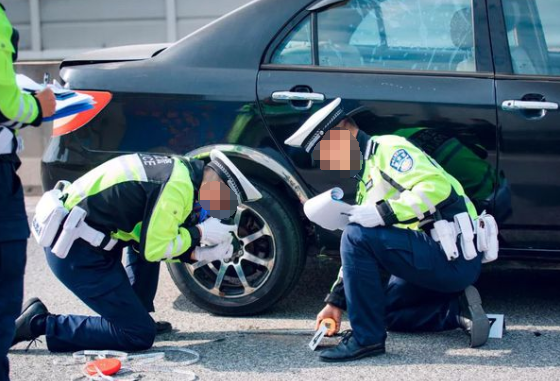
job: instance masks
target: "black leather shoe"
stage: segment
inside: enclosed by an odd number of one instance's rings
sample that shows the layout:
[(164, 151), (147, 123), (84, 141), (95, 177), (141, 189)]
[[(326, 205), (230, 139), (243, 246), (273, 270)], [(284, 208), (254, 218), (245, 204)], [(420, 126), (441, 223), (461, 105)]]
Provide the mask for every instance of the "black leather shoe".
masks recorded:
[(385, 343), (380, 343), (367, 346), (362, 346), (358, 344), (351, 330), (344, 332), (342, 339), (336, 347), (327, 349), (321, 352), (319, 357), (321, 361), (328, 362), (341, 362), (357, 360), (365, 357), (381, 355), (385, 353)]
[(159, 335), (171, 332), (172, 330), (172, 326), (170, 322), (164, 321), (158, 321), (154, 324), (156, 324), (156, 335)]
[(31, 305), (32, 304), (37, 302), (41, 302), (39, 298), (35, 297), (34, 297), (27, 300), (23, 303), (22, 308), (20, 314), (20, 316), (23, 311), (27, 310)]
[(472, 348), (481, 346), (485, 344), (489, 336), (490, 326), (487, 316), (483, 309), (480, 294), (474, 286), (468, 286), (459, 299), (460, 307), (459, 323), (461, 327), (470, 337), (470, 346)]
[(24, 303), (21, 315), (16, 319), (15, 328), (15, 335), (12, 344), (12, 346), (20, 342), (25, 341), (30, 341), (35, 339), (39, 336), (32, 333), (30, 321), (36, 316), (41, 315), (48, 315), (48, 311), (45, 305), (37, 298), (32, 298)]

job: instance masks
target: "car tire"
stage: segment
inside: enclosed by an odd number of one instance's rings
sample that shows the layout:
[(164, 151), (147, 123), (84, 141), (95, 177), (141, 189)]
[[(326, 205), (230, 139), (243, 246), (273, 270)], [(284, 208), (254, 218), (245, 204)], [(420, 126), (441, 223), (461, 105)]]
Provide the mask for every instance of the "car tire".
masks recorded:
[[(239, 254), (244, 253), (235, 264), (235, 260), (230, 262), (218, 261), (195, 269), (196, 264), (172, 263), (167, 265), (173, 280), (181, 292), (196, 305), (214, 314), (228, 316), (244, 316), (257, 314), (271, 307), (290, 292), (297, 282), (304, 267), (306, 258), (304, 247), (303, 228), (301, 219), (292, 203), (276, 188), (269, 184), (253, 181), (263, 196), (260, 200), (241, 205), (236, 215), (236, 221), (239, 225), (237, 233), (241, 241), (249, 242), (252, 237), (258, 237), (253, 232), (263, 232), (263, 236), (243, 246)], [(243, 285), (236, 266), (240, 267), (246, 279)], [(224, 280), (216, 287), (219, 276)]]

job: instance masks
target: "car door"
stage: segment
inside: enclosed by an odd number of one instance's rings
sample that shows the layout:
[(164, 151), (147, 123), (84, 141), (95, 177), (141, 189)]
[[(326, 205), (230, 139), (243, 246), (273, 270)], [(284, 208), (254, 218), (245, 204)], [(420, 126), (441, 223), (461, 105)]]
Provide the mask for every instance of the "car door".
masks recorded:
[[(341, 179), (339, 174), (320, 171), (317, 164), (301, 150), (282, 144), (312, 113), (336, 97), (342, 97), (344, 108), (364, 131), (370, 134), (400, 134), (408, 137), (418, 130), (429, 130), (439, 136), (453, 137), (477, 151), (477, 160), (484, 161), (485, 181), (492, 187), (495, 172), (486, 170), (496, 164), (496, 121), (493, 76), (485, 2), (480, 0), (324, 0), (313, 4), (296, 16), (271, 44), (261, 66), (257, 89), (261, 112), (271, 132), (304, 179), (316, 193), (336, 185), (342, 186), (348, 199), (354, 197), (356, 185), (355, 179)], [(479, 167), (473, 165), (470, 172), (477, 171)], [(449, 152), (449, 158), (456, 152)]]
[(558, 107), (560, 98), (560, 2), (545, 0), (491, 0), (489, 4), (490, 17), (495, 21), (491, 27), (493, 49), (496, 63), (496, 84), (499, 126), (501, 134), (499, 154), (499, 166), (510, 183), (512, 198), (512, 213), (501, 227), (501, 232), (507, 246), (515, 248), (560, 249), (560, 114)]

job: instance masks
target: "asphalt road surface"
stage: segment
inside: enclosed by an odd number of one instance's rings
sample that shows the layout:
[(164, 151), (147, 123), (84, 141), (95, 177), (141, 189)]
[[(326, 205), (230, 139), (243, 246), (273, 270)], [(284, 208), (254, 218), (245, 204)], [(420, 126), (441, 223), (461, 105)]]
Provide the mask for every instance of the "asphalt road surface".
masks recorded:
[[(158, 337), (154, 350), (178, 346), (195, 350), (201, 354), (201, 361), (186, 368), (196, 373), (200, 380), (408, 380), (560, 380), (560, 271), (493, 269), (484, 273), (478, 285), (482, 295), (486, 312), (506, 314), (507, 331), (503, 339), (491, 339), (487, 345), (479, 349), (467, 348), (467, 337), (459, 330), (442, 333), (414, 334), (389, 334), (386, 355), (343, 364), (326, 364), (319, 361), (317, 355), (307, 347), (310, 337), (296, 336), (240, 335), (239, 330), (287, 329), (302, 330), (313, 328), (314, 316), (322, 307), (322, 300), (337, 272), (339, 266), (334, 260), (316, 258), (308, 261), (303, 276), (294, 292), (268, 312), (257, 317), (243, 318), (225, 318), (208, 314), (185, 299), (175, 287), (164, 265), (156, 301), (156, 319), (171, 321), (175, 332)], [(31, 238), (28, 247), (28, 258), (25, 287), (25, 298), (36, 296), (43, 300), (52, 313), (92, 313), (54, 277), (47, 266), (44, 255)], [(21, 343), (10, 352), (13, 380), (69, 380), (79, 374), (80, 366), (66, 364), (71, 358), (70, 354), (51, 354), (42, 342), (25, 351), (26, 344)], [(187, 375), (162, 372), (141, 372), (142, 380), (189, 380)], [(173, 365), (189, 357), (174, 354), (168, 362)], [(326, 345), (334, 345), (337, 339), (328, 339)], [(30, 209), (36, 200), (32, 198), (27, 201)], [(349, 328), (346, 320), (342, 328)]]

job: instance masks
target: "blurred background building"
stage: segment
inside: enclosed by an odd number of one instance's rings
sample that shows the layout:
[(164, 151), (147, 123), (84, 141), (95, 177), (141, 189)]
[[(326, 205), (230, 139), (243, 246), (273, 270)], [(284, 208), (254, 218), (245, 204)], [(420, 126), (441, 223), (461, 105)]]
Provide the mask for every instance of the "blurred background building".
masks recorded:
[(248, 0), (73, 0), (2, 0), (9, 18), (20, 33), (20, 60), (59, 60), (77, 53), (94, 49), (132, 44), (174, 42), (221, 16), (251, 1)]

